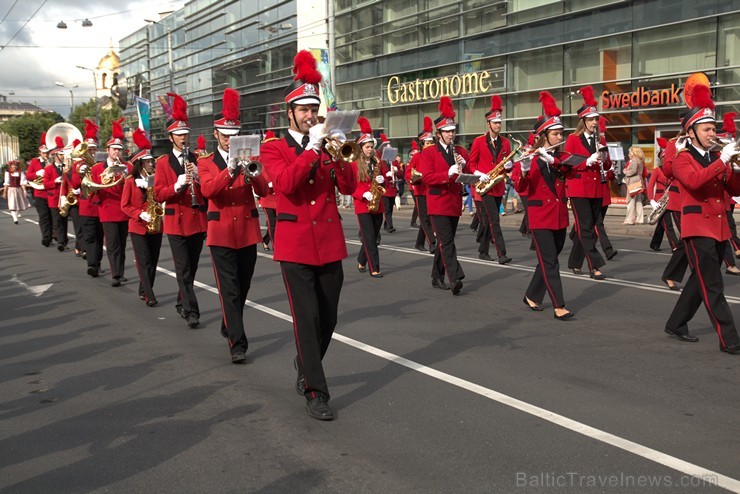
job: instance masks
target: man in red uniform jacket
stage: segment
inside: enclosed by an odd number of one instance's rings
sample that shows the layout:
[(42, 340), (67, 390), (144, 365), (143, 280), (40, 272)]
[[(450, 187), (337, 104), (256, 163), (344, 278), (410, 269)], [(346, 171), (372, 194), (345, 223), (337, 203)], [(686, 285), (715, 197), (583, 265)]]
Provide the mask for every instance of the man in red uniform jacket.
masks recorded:
[[(424, 148), (421, 154), (420, 170), (422, 174), (422, 182), (427, 188), (427, 207), (431, 223), (437, 242), (432, 271), (432, 287), (446, 289), (452, 288), (453, 295), (458, 295), (463, 287), (462, 280), (465, 276), (456, 254), (455, 236), (461, 212), (462, 196), (462, 185), (455, 180), (466, 166), (467, 153), (465, 149), (454, 144), (456, 133), (455, 114), (450, 97), (442, 97), (439, 104), (440, 116), (435, 121), (438, 137), (437, 145)], [(450, 286), (443, 281), (446, 272)]]
[(47, 165), (44, 169), (43, 179), (44, 187), (47, 192), (47, 203), (50, 213), (54, 230), (57, 240), (57, 248), (60, 252), (65, 250), (68, 242), (67, 228), (68, 224), (68, 217), (60, 215), (60, 196), (63, 179), (64, 163), (64, 156), (62, 153), (64, 145), (62, 137), (56, 136), (56, 147), (48, 152), (52, 159), (52, 163)]
[(681, 231), (691, 269), (691, 274), (666, 324), (665, 332), (685, 342), (695, 342), (699, 339), (689, 333), (688, 324), (703, 302), (711, 323), (719, 337), (720, 350), (729, 353), (740, 353), (740, 340), (730, 308), (724, 296), (722, 275), (720, 269), (727, 240), (731, 235), (726, 216), (725, 194), (736, 195), (740, 192), (740, 174), (733, 170), (731, 160), (740, 153), (734, 141), (723, 147), (719, 156), (709, 151), (715, 138), (716, 128), (710, 89), (706, 86), (697, 86), (693, 91), (690, 99), (695, 105), (684, 119), (682, 125), (689, 139), (676, 144), (678, 151), (672, 163), (673, 176), (682, 184), (681, 205), (682, 210)]
[[(413, 182), (414, 176), (414, 172), (420, 172), (421, 156), (421, 151), (417, 151), (412, 157), (407, 168), (409, 179), (409, 183), (413, 185), (413, 194), (419, 220), (419, 229), (416, 240), (415, 246), (416, 250), (425, 251), (425, 241), (427, 242), (430, 254), (436, 252), (436, 241), (429, 217), (427, 206), (427, 189), (422, 180), (417, 178), (418, 182)], [(433, 129), (433, 123), (430, 117), (425, 116), (423, 129), (418, 135), (418, 140), (423, 149), (435, 145)]]
[(230, 141), (231, 137), (238, 134), (241, 126), (239, 119), (239, 95), (234, 89), (226, 88), (224, 92), (222, 114), (214, 123), (214, 136), (218, 145), (215, 153), (200, 157), (198, 167), (203, 195), (208, 199), (208, 223), (207, 244), (210, 249), (222, 310), (221, 334), (228, 338), (232, 364), (241, 364), (245, 362), (248, 342), (244, 329), (243, 314), (257, 257), (256, 245), (262, 240), (258, 211), (253, 195), (266, 196), (270, 191), (264, 176), (249, 177), (235, 158), (229, 159)]
[[(511, 143), (508, 139), (500, 135), (502, 120), (502, 102), (500, 96), (494, 95), (491, 100), (491, 108), (485, 115), (488, 127), (488, 132), (474, 140), (470, 152), (469, 165), (474, 174), (480, 177), (486, 175), (497, 166), (502, 159), (511, 153)], [(479, 248), (479, 258), (483, 260), (491, 260), (489, 253), (489, 242), (493, 242), (497, 255), (499, 264), (506, 264), (512, 260), (507, 256), (505, 243), (500, 225), (499, 210), (505, 190), (505, 180), (503, 180), (482, 196), (480, 202), (483, 206), (483, 213), (481, 219), (486, 221), (488, 228), (484, 229)], [(511, 169), (512, 163), (508, 161), (505, 165), (507, 171)]]
[(334, 161), (321, 149), (326, 132), (321, 125), (316, 125), (320, 103), (318, 85), (322, 76), (316, 69), (316, 61), (309, 51), (298, 52), (295, 61), (296, 80), (287, 88), (285, 99), (290, 126), (285, 137), (267, 142), (261, 147), (261, 157), (268, 174), (271, 178), (278, 201), (274, 246), (274, 260), (280, 263), (292, 314), (297, 353), (294, 363), (297, 369), (296, 390), (305, 397), (309, 416), (321, 420), (333, 420), (334, 414), (328, 403), (330, 397), (322, 363), (337, 322), (338, 304), (343, 281), (342, 259), (347, 257), (346, 244), (335, 197), (335, 186), (341, 194), (352, 194), (357, 186), (350, 164)]
[(39, 147), (39, 157), (33, 158), (30, 162), (26, 172), (26, 178), (28, 182), (34, 190), (33, 194), (34, 200), (34, 206), (37, 212), (39, 220), (39, 226), (42, 237), (42, 245), (47, 247), (51, 244), (52, 236), (52, 221), (47, 199), (48, 197), (48, 192), (44, 187), (43, 182), (38, 185), (35, 181), (39, 178), (43, 179), (44, 169), (48, 163), (48, 149), (45, 143), (46, 132), (41, 136), (41, 143)]
[(155, 201), (165, 203), (164, 230), (171, 248), (179, 291), (176, 304), (176, 310), (186, 321), (189, 328), (198, 328), (200, 315), (198, 302), (195, 294), (194, 283), (206, 230), (206, 207), (200, 187), (195, 178), (196, 170), (196, 157), (187, 147), (190, 130), (188, 122), (187, 105), (182, 97), (173, 93), (168, 93), (173, 99), (173, 118), (168, 122), (167, 131), (173, 147), (167, 154), (161, 156), (156, 160), (155, 177)]

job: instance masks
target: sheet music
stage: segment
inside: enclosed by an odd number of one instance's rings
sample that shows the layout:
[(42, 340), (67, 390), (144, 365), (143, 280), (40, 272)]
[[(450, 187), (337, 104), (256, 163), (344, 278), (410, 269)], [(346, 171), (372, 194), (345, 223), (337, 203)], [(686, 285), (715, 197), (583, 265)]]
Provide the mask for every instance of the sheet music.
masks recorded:
[(229, 145), (229, 160), (235, 157), (237, 161), (246, 162), (256, 159), (260, 156), (260, 151), (261, 137), (258, 135), (245, 135), (243, 136), (234, 136), (230, 138)]
[(382, 150), (381, 160), (385, 161), (386, 163), (391, 164), (395, 159), (398, 154), (398, 149), (388, 146)]
[(478, 182), (480, 178), (476, 175), (472, 174), (459, 174), (456, 180), (457, 183), (460, 183), (472, 185)]
[(571, 167), (580, 165), (582, 163), (588, 159), (588, 158), (589, 157), (580, 155), (574, 154), (569, 157), (561, 162), (561, 164), (567, 166), (571, 166)]
[(360, 114), (360, 110), (338, 110), (328, 112), (325, 119), (324, 127), (328, 132), (332, 132), (338, 130), (347, 135), (349, 134), (356, 123)]

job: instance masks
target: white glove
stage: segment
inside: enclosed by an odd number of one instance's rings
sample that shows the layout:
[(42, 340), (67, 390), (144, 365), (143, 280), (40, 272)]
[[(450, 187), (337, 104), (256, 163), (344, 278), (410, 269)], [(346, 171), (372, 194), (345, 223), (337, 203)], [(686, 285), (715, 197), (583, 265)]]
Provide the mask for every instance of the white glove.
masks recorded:
[(488, 174), (482, 173), (484, 174), (478, 175), (479, 179), (479, 182), (484, 183), (486, 183), (490, 181), (491, 180)]
[(652, 200), (650, 200), (650, 204), (653, 209), (657, 209), (659, 206), (659, 205), (658, 201)]
[(81, 192), (79, 188), (75, 189), (72, 190), (72, 191), (74, 195), (80, 195)]
[(682, 136), (675, 141), (675, 147), (677, 152), (685, 148), (687, 144), (688, 139), (686, 136)]
[(88, 168), (88, 165), (86, 164), (84, 164), (80, 166), (79, 171), (80, 174), (85, 174)]
[(520, 162), (520, 168), (522, 172), (529, 172), (529, 171), (531, 167), (532, 158), (531, 156), (521, 161)]
[(376, 180), (377, 183), (382, 185), (385, 181), (385, 179), (382, 175), (378, 175), (375, 180)]
[(329, 135), (331, 139), (335, 139), (342, 143), (346, 142), (347, 139), (345, 133), (340, 130), (333, 130), (327, 135)]
[(389, 178), (393, 178), (393, 173), (392, 171), (388, 171), (385, 175)]
[(740, 154), (740, 150), (737, 149), (735, 141), (734, 141), (724, 146), (720, 154), (720, 158), (725, 164), (729, 163), (732, 158)]
[(309, 141), (307, 149), (312, 149), (318, 152), (321, 148), (322, 141), (326, 136), (327, 134), (322, 124), (317, 124), (309, 129)]
[(452, 165), (448, 170), (448, 176), (451, 177), (454, 175), (459, 174), (459, 169), (458, 165)]
[(142, 211), (139, 216), (140, 219), (145, 222), (148, 223), (150, 222), (152, 218), (150, 214), (148, 212), (144, 211)]
[(271, 188), (272, 190), (273, 186), (273, 182), (268, 182), (268, 188)]
[(362, 197), (367, 201), (371, 201), (373, 197), (371, 192), (368, 191), (364, 193)]
[(148, 181), (145, 179), (141, 178), (137, 178), (136, 180), (135, 178), (135, 185), (140, 188), (147, 188), (148, 186)]
[(506, 161), (508, 162), (504, 163), (504, 169), (507, 170), (507, 171), (512, 169), (513, 167), (513, 165), (512, 161)]
[(55, 183), (59, 184), (60, 183), (62, 182), (62, 177), (60, 176), (55, 179)]
[(238, 166), (238, 162), (237, 158), (233, 157), (234, 158), (230, 158), (227, 164), (227, 168), (230, 174), (233, 176)]
[(180, 175), (179, 175), (176, 183), (174, 187), (175, 191), (175, 192), (179, 192), (183, 190), (185, 187), (187, 183), (187, 178), (188, 178), (186, 174), (182, 174)]
[(590, 155), (586, 161), (587, 166), (593, 166), (598, 163), (600, 162), (599, 152), (596, 152), (591, 155)]
[(546, 152), (544, 148), (540, 147), (542, 148), (538, 148), (537, 152), (546, 163), (551, 164), (555, 161), (553, 157)]

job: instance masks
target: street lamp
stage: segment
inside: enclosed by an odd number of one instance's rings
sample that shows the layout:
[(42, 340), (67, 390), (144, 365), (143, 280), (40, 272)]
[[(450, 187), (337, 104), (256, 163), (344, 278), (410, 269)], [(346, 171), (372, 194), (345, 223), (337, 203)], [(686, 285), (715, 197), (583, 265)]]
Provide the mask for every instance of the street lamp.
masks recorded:
[(94, 69), (93, 69), (77, 65), (79, 66), (75, 66), (80, 69), (85, 70), (91, 71), (93, 75), (94, 87), (94, 95), (96, 114), (96, 122), (99, 126), (100, 124), (99, 105), (98, 101), (97, 88), (97, 79), (96, 74)]
[(69, 91), (70, 95), (70, 112), (69, 121), (71, 122), (73, 118), (74, 100), (73, 90), (71, 88), (76, 88), (80, 86), (77, 84), (73, 84), (70, 88), (60, 81), (55, 81), (55, 85), (61, 87), (67, 87)]
[[(169, 26), (165, 26), (167, 30), (167, 42), (168, 58), (169, 80), (169, 86), (170, 92), (174, 92), (174, 86), (173, 77), (174, 73), (173, 66), (172, 40), (172, 35), (171, 30)], [(152, 24), (160, 24), (159, 22), (154, 20), (148, 19), (144, 19), (145, 22)]]

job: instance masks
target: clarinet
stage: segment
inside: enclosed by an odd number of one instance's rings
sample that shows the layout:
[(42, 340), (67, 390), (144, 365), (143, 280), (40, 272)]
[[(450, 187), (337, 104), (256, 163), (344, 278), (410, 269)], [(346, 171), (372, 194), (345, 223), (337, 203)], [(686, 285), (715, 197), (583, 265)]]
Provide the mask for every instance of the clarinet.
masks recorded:
[[(191, 197), (191, 208), (196, 209), (200, 207), (197, 197), (195, 189), (195, 185), (194, 181), (195, 179), (194, 174), (191, 173), (190, 193)], [(187, 171), (188, 167), (191, 163), (188, 158), (190, 150), (188, 146), (183, 146), (183, 165)]]
[[(599, 151), (600, 143), (600, 136), (599, 131), (598, 124), (597, 122), (597, 127), (594, 132), (594, 141), (595, 147), (601, 158), (603, 158), (603, 152)], [(604, 168), (602, 162), (599, 162), (600, 182), (603, 184), (608, 182), (607, 177), (607, 172)]]

